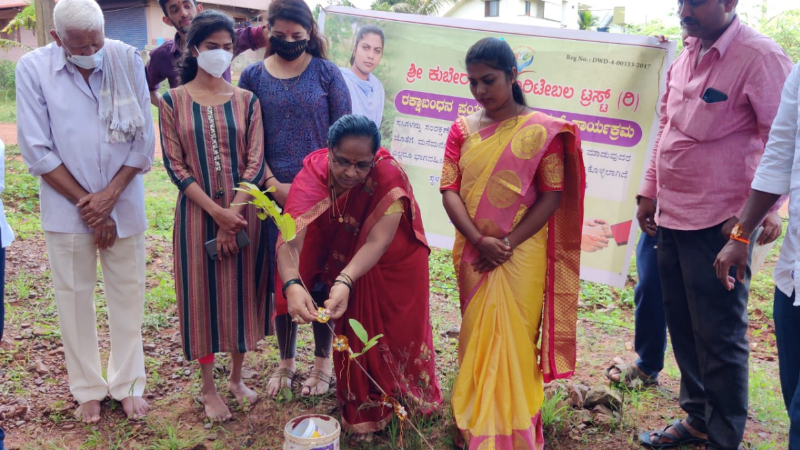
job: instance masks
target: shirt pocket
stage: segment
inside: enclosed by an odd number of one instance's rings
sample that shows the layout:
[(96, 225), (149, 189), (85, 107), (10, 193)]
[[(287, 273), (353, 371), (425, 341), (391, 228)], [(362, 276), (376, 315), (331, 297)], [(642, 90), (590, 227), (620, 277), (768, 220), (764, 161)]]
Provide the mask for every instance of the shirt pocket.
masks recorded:
[(704, 142), (718, 140), (730, 134), (730, 128), (725, 126), (726, 118), (730, 114), (731, 104), (730, 99), (724, 101), (712, 103), (708, 103), (700, 99), (695, 99), (695, 107), (686, 121), (684, 132), (687, 136), (697, 141)]

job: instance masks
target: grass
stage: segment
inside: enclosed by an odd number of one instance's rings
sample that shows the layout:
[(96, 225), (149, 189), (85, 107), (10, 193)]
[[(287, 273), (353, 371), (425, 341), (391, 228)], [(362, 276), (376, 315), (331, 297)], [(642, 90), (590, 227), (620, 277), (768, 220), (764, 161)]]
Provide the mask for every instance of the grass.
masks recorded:
[(780, 381), (777, 374), (766, 370), (752, 363), (750, 367), (749, 386), (749, 392), (750, 414), (752, 415), (770, 431), (784, 434), (788, 432), (787, 423), (787, 415), (781, 391)]
[(430, 286), (431, 292), (441, 294), (453, 300), (457, 303), (459, 300), (459, 296), (454, 265), (453, 266), (452, 251), (437, 249), (432, 249), (429, 260), (430, 276)]
[(145, 201), (146, 213), (149, 225), (148, 234), (158, 236), (171, 242), (175, 213), (174, 213), (176, 201), (178, 194), (178, 189), (171, 181), (168, 175), (161, 159), (157, 159), (154, 163), (150, 172), (147, 173), (144, 178), (146, 192)]
[(0, 92), (0, 123), (12, 123), (16, 122), (16, 92), (12, 89), (2, 89)]

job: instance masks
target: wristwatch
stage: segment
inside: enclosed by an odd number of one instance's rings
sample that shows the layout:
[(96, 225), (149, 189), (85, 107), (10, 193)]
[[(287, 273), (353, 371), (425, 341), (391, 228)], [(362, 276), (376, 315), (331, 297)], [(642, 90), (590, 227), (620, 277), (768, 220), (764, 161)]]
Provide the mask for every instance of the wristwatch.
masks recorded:
[(743, 227), (738, 222), (733, 228), (730, 235), (730, 239), (750, 245), (749, 234), (745, 234)]

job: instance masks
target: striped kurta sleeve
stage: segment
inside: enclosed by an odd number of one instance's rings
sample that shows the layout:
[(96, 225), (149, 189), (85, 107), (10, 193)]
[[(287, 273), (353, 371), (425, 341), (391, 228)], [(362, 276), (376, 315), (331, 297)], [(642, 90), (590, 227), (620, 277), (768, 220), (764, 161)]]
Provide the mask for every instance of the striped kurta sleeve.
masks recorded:
[[(175, 100), (170, 92), (165, 93), (160, 100), (159, 109), (159, 120), (161, 139), (161, 143), (165, 167), (173, 183), (182, 191), (196, 181), (189, 169), (184, 162), (185, 159), (179, 138), (174, 117)], [(183, 124), (183, 126), (191, 126), (191, 124)]]
[(259, 186), (263, 183), (266, 175), (266, 164), (264, 156), (264, 133), (261, 109), (259, 102), (256, 96), (248, 91), (247, 92), (249, 99), (249, 105), (247, 137), (245, 152), (245, 156), (247, 161), (245, 170), (242, 177), (243, 181)]

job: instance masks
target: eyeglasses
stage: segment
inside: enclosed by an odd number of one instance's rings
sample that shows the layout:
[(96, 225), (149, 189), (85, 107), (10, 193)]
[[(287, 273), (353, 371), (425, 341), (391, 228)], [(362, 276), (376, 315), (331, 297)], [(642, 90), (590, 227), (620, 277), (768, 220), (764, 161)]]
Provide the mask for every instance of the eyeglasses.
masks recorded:
[(346, 170), (353, 166), (356, 171), (363, 174), (369, 172), (374, 166), (374, 161), (366, 162), (361, 162), (353, 164), (346, 160), (341, 158), (335, 157), (329, 154), (329, 159), (334, 167), (341, 170)]

